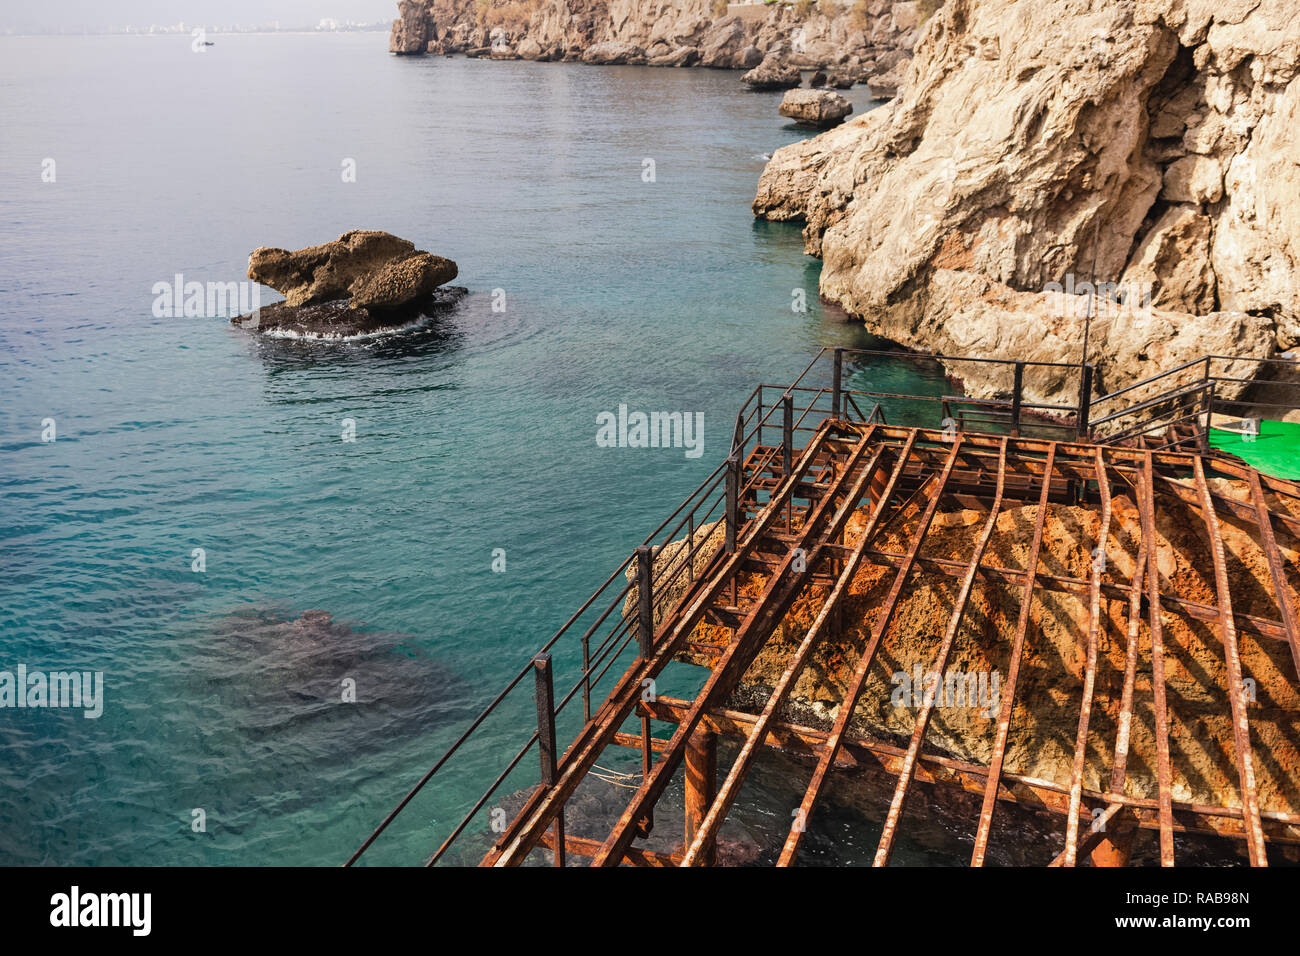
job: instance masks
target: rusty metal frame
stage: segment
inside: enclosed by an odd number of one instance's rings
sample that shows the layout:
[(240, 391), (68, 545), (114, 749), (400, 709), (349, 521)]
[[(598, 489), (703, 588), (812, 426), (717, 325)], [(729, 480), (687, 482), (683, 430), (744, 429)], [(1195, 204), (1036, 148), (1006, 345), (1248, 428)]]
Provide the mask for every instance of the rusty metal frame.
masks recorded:
[[(1267, 840), (1300, 844), (1300, 815), (1260, 811), (1252, 782), (1242, 808), (1197, 805), (1173, 799), (1161, 616), (1168, 613), (1213, 625), (1235, 645), (1238, 630), (1286, 642), (1293, 649), (1294, 610), (1271, 523), (1278, 518), (1263, 499), (1263, 481), (1252, 482), (1251, 511), (1279, 593), (1279, 621), (1234, 612), (1222, 553), (1215, 555), (1216, 607), (1161, 590), (1157, 561), (1156, 490), (1205, 514), (1243, 514), (1208, 489), (1198, 455), (1142, 450), (1135, 453), (1092, 445), (974, 435), (936, 446), (942, 435), (930, 430), (868, 424), (855, 433), (826, 432), (800, 454), (800, 465), (760, 504), (754, 503), (733, 563), (709, 573), (715, 583), (735, 583), (742, 568), (766, 581), (757, 601), (730, 610), (731, 641), (713, 652), (710, 679), (694, 701), (637, 702), (634, 709), (646, 728), (651, 717), (677, 725), (670, 740), (613, 732), (608, 743), (635, 747), (656, 757), (614, 829), (603, 842), (564, 836), (564, 851), (599, 865), (708, 866), (719, 831), (762, 747), (793, 749), (817, 760), (777, 865), (792, 865), (834, 766), (860, 766), (892, 774), (894, 791), (876, 852), (875, 865), (888, 865), (913, 782), (951, 784), (984, 797), (971, 865), (983, 865), (998, 802), (1035, 805), (1064, 816), (1065, 844), (1050, 866), (1072, 866), (1083, 855), (1099, 853), (1111, 834), (1120, 840), (1140, 827), (1159, 831), (1162, 864), (1172, 865), (1174, 833), (1209, 833), (1244, 839), (1256, 863)], [(951, 652), (977, 578), (998, 579), (1023, 588), (992, 758), (988, 768), (924, 752), (924, 744), (938, 688), (929, 687), (906, 748), (852, 737), (847, 730), (909, 577), (920, 570), (960, 577), (961, 582), (936, 659), (941, 670)], [(1020, 667), (1036, 595), (1045, 589), (1074, 593), (1087, 599), (1087, 651), (1074, 753), (1068, 784), (1058, 784), (1009, 772), (1004, 765)], [(866, 564), (894, 566), (895, 573), (830, 731), (802, 728), (777, 716), (861, 568)], [(1112, 524), (1111, 488), (1116, 481), (1130, 489), (1138, 505), (1141, 529), (1132, 577), (1118, 580), (1096, 562), (1087, 580), (1048, 573), (1039, 566), (1046, 520), (1054, 502), (1072, 503), (1080, 493), (1101, 505), (1097, 545), (1107, 552)], [(724, 781), (708, 794), (680, 850), (667, 854), (632, 843), (646, 833), (656, 803), (679, 766), (689, 740), (696, 734), (735, 736), (741, 746)], [(1121, 600), (1127, 607), (1125, 669), (1109, 781), (1103, 793), (1086, 789), (1083, 779), (1106, 603)], [(810, 585), (829, 589), (759, 715), (726, 710), (725, 698), (800, 591)], [(1144, 601), (1151, 625), (1157, 749), (1157, 796), (1149, 800), (1125, 794)], [(991, 503), (973, 553), (959, 562), (920, 554), (941, 501), (985, 495), (992, 483)], [(982, 561), (1013, 482), (1022, 501), (1034, 483), (1038, 508), (1029, 558), (1021, 571)], [(702, 580), (701, 597), (659, 626), (657, 659), (704, 616), (703, 593), (721, 594)], [(852, 546), (840, 543), (842, 532), (869, 485), (883, 481), (888, 460), (889, 479), (873, 500), (863, 532)], [(878, 550), (874, 542), (901, 520), (911, 525), (906, 554)], [(532, 825), (541, 828), (532, 846), (555, 847), (550, 818), (534, 813)], [(810, 500), (792, 534), (779, 530), (796, 497)], [(1194, 490), (1172, 482), (1169, 469), (1200, 475)], [(792, 571), (795, 548), (809, 556), (803, 572)], [(1079, 823), (1085, 805), (1098, 815), (1089, 829)], [(1205, 525), (1214, 540), (1218, 520)], [(504, 862), (495, 850), (486, 862)], [(755, 461), (770, 450), (756, 446)]]
[[(1132, 389), (1079, 405), (1074, 438), (1065, 441), (964, 431), (955, 436), (931, 429), (886, 424), (879, 404), (868, 417), (842, 374), (843, 358), (857, 350), (837, 349), (832, 386), (808, 379), (826, 349), (789, 388), (758, 385), (739, 413), (730, 458), (645, 544), (656, 548), (677, 541), (676, 530), (657, 538), (688, 507), (686, 560), (652, 569), (652, 550), (633, 560), (637, 581), (611, 588), (627, 561), (541, 650), (544, 654), (602, 596), (614, 599), (581, 638), (582, 678), (560, 701), (539, 677), (537, 730), (428, 862), (436, 863), (534, 745), (540, 750), (542, 779), (482, 860), (487, 865), (520, 865), (538, 848), (607, 865), (669, 866), (710, 864), (720, 830), (763, 746), (777, 746), (815, 758), (815, 768), (777, 862), (794, 863), (806, 827), (836, 767), (864, 767), (893, 775), (893, 790), (874, 863), (889, 863), (915, 783), (952, 785), (983, 798), (971, 863), (984, 864), (998, 802), (1039, 808), (1063, 817), (1065, 841), (1052, 866), (1124, 860), (1135, 827), (1159, 831), (1161, 864), (1173, 865), (1176, 833), (1215, 833), (1245, 841), (1252, 864), (1266, 865), (1269, 841), (1300, 845), (1300, 815), (1261, 807), (1242, 685), (1241, 634), (1284, 643), (1300, 681), (1300, 623), (1291, 566), (1278, 544), (1279, 532), (1300, 538), (1300, 484), (1273, 478), (1188, 438), (1195, 428), (1098, 445), (1083, 423), (1108, 424), (1093, 408)], [(938, 685), (929, 687), (905, 746), (851, 737), (848, 730), (908, 581), (921, 575), (948, 575), (960, 583), (935, 660), (942, 671), (953, 651), (977, 579), (1022, 588), (992, 760), (987, 767), (927, 752)], [(1006, 749), (1033, 607), (1044, 592), (1065, 592), (1087, 600), (1086, 653), (1078, 699), (1079, 717), (1068, 781), (1038, 780), (1006, 770)], [(1223, 646), (1228, 701), (1241, 805), (1201, 805), (1175, 800), (1166, 673), (1165, 615), (1206, 625)], [(895, 569), (830, 731), (808, 729), (778, 718), (817, 645), (838, 638), (844, 600), (862, 568)], [(1136, 501), (1140, 526), (1131, 578), (1094, 569), (1083, 579), (1040, 567), (1045, 522), (1053, 506), (1100, 507), (1099, 544), (1108, 548), (1112, 529), (1111, 495), (1122, 488)], [(565, 833), (565, 806), (608, 746), (636, 748), (642, 756), (641, 784), (609, 836), (600, 841)], [(1098, 680), (1099, 648), (1119, 601), (1127, 610), (1123, 680), (1108, 780), (1100, 793), (1084, 786)], [(725, 710), (727, 698), (795, 601), (811, 588), (825, 588), (812, 604), (815, 615), (758, 715)], [(1170, 521), (1169, 503), (1197, 513), (1211, 543), (1214, 603), (1193, 600), (1172, 577), (1160, 586), (1160, 525)], [(1249, 525), (1268, 566), (1277, 614), (1236, 611), (1220, 531), (1220, 517)], [(1145, 618), (1150, 639), (1157, 781), (1151, 798), (1126, 793)], [(1029, 562), (1019, 571), (983, 560), (1007, 501), (1039, 504)], [(672, 853), (633, 844), (652, 830), (655, 806), (684, 759), (688, 764), (686, 842)], [(973, 553), (952, 558), (922, 555), (936, 512), (944, 504), (986, 512)], [(704, 689), (690, 702), (642, 701), (639, 689), (684, 654), (710, 669)], [(707, 506), (724, 472), (731, 481), (726, 503), (727, 546), (697, 563), (697, 511)], [(352, 856), (354, 862), (522, 678), (517, 676)], [(705, 782), (697, 758), (692, 779), (687, 753), (716, 751), (716, 734), (736, 738), (741, 748), (720, 788), (712, 757)], [(561, 757), (554, 743), (556, 713), (580, 691), (585, 723)], [(871, 505), (862, 533), (850, 547), (843, 534), (869, 488)], [(1209, 487), (1209, 469), (1247, 484), (1246, 498)], [(622, 673), (599, 707), (592, 708), (591, 690), (617, 664)], [(653, 718), (677, 725), (670, 740), (651, 736)], [(887, 532), (908, 541), (898, 554), (877, 546)], [(1046, 409), (1015, 396), (1010, 405), (1031, 414)], [(1079, 822), (1086, 809), (1103, 825), (1086, 830)], [(782, 434), (779, 444), (763, 444), (772, 427)], [(624, 724), (635, 717), (641, 733), (625, 733)], [(977, 401), (999, 413), (1004, 400)], [(777, 388), (781, 399), (770, 403), (764, 388)]]

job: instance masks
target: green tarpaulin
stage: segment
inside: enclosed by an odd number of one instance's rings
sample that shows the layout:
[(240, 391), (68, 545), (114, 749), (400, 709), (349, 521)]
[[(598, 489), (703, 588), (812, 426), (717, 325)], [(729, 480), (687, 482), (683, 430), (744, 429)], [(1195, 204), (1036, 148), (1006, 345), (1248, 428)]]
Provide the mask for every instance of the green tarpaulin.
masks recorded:
[(1300, 423), (1260, 420), (1259, 433), (1251, 440), (1235, 428), (1231, 430), (1212, 428), (1209, 434), (1209, 442), (1213, 447), (1237, 456), (1265, 474), (1288, 479), (1300, 479)]

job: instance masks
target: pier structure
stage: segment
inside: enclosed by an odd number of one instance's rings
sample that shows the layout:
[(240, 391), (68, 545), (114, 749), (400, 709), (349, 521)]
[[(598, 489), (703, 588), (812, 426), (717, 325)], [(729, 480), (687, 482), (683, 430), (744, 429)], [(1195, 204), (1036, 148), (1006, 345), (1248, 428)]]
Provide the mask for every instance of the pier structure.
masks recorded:
[[(962, 842), (974, 867), (997, 858), (1000, 817), (1023, 809), (1046, 821), (1051, 866), (1126, 865), (1143, 830), (1155, 862), (1175, 866), (1187, 837), (1226, 838), (1259, 867), (1300, 844), (1300, 488), (1214, 449), (1206, 438), (1216, 419), (1247, 403), (1213, 375), (1213, 358), (1190, 364), (1192, 386), (1157, 379), (1097, 399), (1088, 366), (998, 363), (1012, 385), (1009, 398), (892, 395), (851, 381), (850, 350), (824, 350), (793, 386), (758, 386), (739, 414), (729, 456), (532, 658), (352, 857), (358, 860), (490, 719), (514, 720), (524, 745), (501, 756), (501, 775), (429, 847), (428, 863), (475, 860), (482, 865), (702, 866), (725, 862), (724, 826), (762, 755), (774, 748), (799, 757), (785, 838), (762, 851), (775, 865), (795, 865), (836, 775), (868, 774), (886, 781), (871, 832), (875, 865), (888, 865), (906, 834), (919, 789), (968, 813)], [(998, 693), (980, 716), (951, 715), (941, 680), (891, 709), (889, 670), (910, 654), (927, 673), (943, 675), (959, 660), (996, 670)], [(1031, 375), (1077, 375), (1079, 402), (1056, 406), (1026, 401), (1023, 385)], [(585, 787), (620, 782), (618, 813), (593, 822), (574, 809)], [(838, 698), (811, 721), (796, 704), (814, 672)], [(930, 403), (939, 427), (885, 421), (890, 403)], [(496, 827), (483, 824), (509, 793), (516, 797)], [(686, 660), (695, 681), (677, 676)]]

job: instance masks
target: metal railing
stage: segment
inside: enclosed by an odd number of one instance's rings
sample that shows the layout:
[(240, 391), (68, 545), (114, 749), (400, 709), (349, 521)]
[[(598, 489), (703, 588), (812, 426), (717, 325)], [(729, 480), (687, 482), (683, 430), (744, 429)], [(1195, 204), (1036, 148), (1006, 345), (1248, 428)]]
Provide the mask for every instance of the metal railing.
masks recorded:
[[(1094, 371), (1092, 365), (992, 359), (841, 347), (823, 347), (792, 385), (759, 384), (747, 397), (737, 417), (732, 452), (743, 450), (751, 439), (764, 445), (765, 430), (772, 427), (772, 410), (788, 395), (809, 396), (794, 430), (812, 432), (828, 417), (880, 421), (892, 416), (907, 424), (968, 430), (967, 425), (987, 426), (972, 430), (1006, 431), (1014, 436), (1029, 428), (1053, 437), (1084, 438), (1088, 433)], [(855, 378), (865, 378), (879, 367), (858, 368), (849, 363), (885, 358), (894, 367), (911, 365), (946, 385), (940, 394), (928, 395), (867, 387), (855, 387)], [(1057, 389), (1078, 396), (1070, 403), (1026, 400), (1026, 375), (1044, 371), (1065, 380)], [(995, 396), (983, 398), (951, 393), (947, 384), (955, 377), (959, 382), (977, 377)], [(871, 416), (863, 415), (862, 408), (872, 408)], [(927, 416), (921, 412), (924, 407), (933, 411)]]
[[(1113, 444), (1150, 439), (1160, 448), (1189, 443), (1207, 451), (1210, 430), (1215, 427), (1215, 415), (1248, 418), (1242, 412), (1289, 412), (1300, 408), (1300, 363), (1293, 359), (1207, 355), (1134, 383), (1091, 401), (1091, 435), (1095, 440)], [(1260, 395), (1269, 390), (1279, 391), (1282, 401), (1270, 401)], [(1266, 378), (1265, 372), (1294, 376)], [(1254, 370), (1254, 374), (1242, 375), (1243, 366)]]

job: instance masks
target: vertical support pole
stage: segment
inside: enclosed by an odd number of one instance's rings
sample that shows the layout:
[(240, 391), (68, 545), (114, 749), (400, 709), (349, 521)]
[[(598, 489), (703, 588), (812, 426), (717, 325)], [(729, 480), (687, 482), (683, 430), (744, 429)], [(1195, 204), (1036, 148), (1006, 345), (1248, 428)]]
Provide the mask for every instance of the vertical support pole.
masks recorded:
[[(651, 546), (643, 545), (636, 548), (639, 625), (640, 633), (640, 654), (643, 660), (649, 660), (653, 654), (654, 608), (653, 587), (653, 554)], [(641, 716), (640, 721), (642, 752), (643, 775), (649, 776), (652, 760), (650, 719), (646, 716)], [(638, 823), (638, 829), (642, 836), (648, 836), (653, 823), (652, 818), (648, 817)]]
[(725, 550), (727, 554), (735, 553), (738, 521), (739, 474), (740, 470), (738, 457), (734, 455), (728, 459), (726, 477)]
[[(689, 737), (685, 753), (685, 846), (690, 846), (716, 797), (717, 761), (717, 738), (715, 733), (699, 728)], [(702, 865), (711, 866), (716, 863), (716, 842), (712, 840), (702, 849), (699, 858)]]
[[(541, 783), (547, 787), (553, 786), (557, 777), (557, 754), (551, 654), (545, 653), (535, 656), (532, 662), (535, 675), (539, 749), (541, 769)], [(554, 853), (554, 865), (560, 867), (565, 866), (565, 841), (563, 811), (556, 816), (554, 827), (555, 848)]]
[(757, 390), (757, 405), (756, 418), (757, 422), (756, 441), (757, 445), (763, 445), (764, 429), (763, 421), (764, 417), (763, 410), (764, 406), (763, 397), (763, 385), (760, 383)]
[(782, 475), (784, 479), (791, 474), (793, 465), (793, 396), (787, 393), (782, 400), (783, 407), (782, 446), (783, 451), (782, 466)]
[(1206, 407), (1206, 420), (1204, 429), (1198, 437), (1198, 445), (1202, 455), (1209, 455), (1209, 444), (1208, 440), (1212, 425), (1216, 392), (1216, 384), (1208, 378), (1209, 359), (1207, 357), (1207, 376), (1208, 388), (1205, 399)]
[(738, 454), (744, 437), (744, 419), (743, 410), (737, 414), (735, 427), (733, 433), (732, 454)]
[(1093, 375), (1093, 365), (1086, 364), (1081, 367), (1081, 381), (1078, 410), (1076, 436), (1080, 441), (1086, 441), (1089, 436), (1089, 422)]
[(583, 663), (583, 691), (584, 721), (590, 721), (591, 717), (590, 698), (590, 674), (591, 670), (590, 653), (590, 642), (589, 635), (584, 634), (582, 641)]
[(838, 347), (834, 349), (834, 356), (832, 390), (832, 418), (837, 419), (841, 418), (842, 392), (842, 379), (843, 349)]
[(1014, 366), (1014, 376), (1011, 415), (1011, 436), (1020, 437), (1020, 432), (1023, 392), (1023, 377), (1025, 365), (1024, 361), (1017, 361)]
[(1091, 851), (1089, 857), (1093, 867), (1123, 867), (1128, 865), (1137, 832), (1136, 826), (1114, 832), (1108, 832), (1104, 839)]
[[(793, 395), (787, 392), (782, 401), (783, 406), (782, 445), (783, 454), (782, 459), (782, 479), (788, 478), (793, 472), (793, 424), (794, 418)], [(793, 515), (793, 495), (786, 501), (786, 532), (791, 534)]]
[(636, 548), (637, 568), (636, 574), (638, 594), (639, 644), (642, 660), (649, 660), (652, 655), (654, 620), (653, 582), (652, 567), (652, 550), (650, 546), (643, 545)]

